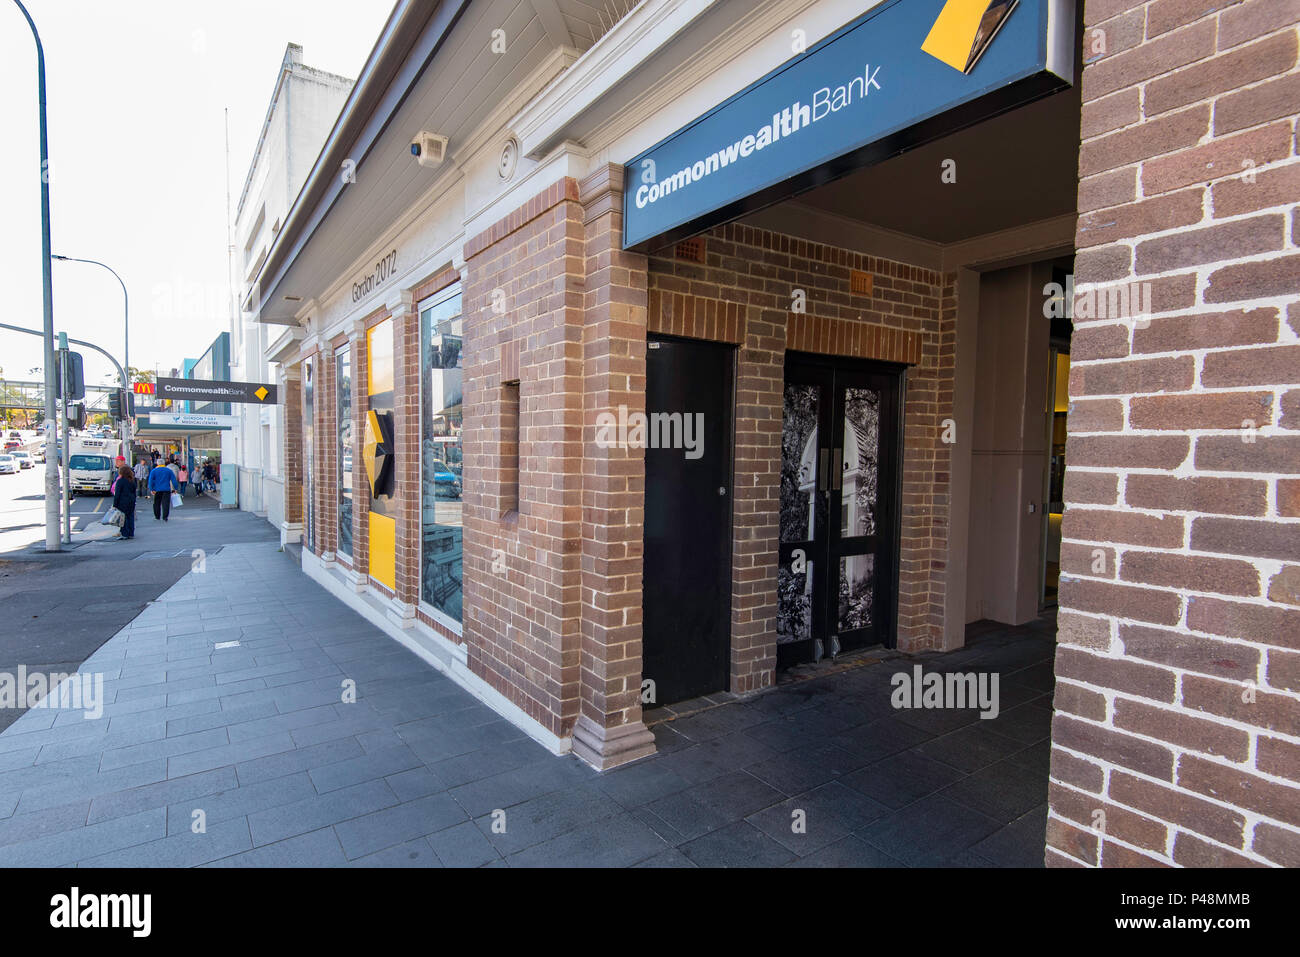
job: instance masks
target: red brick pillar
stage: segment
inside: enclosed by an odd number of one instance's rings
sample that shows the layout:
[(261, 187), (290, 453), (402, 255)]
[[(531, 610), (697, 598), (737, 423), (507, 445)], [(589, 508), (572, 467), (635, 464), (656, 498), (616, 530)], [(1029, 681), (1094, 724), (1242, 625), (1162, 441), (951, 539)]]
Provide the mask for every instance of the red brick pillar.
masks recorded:
[(368, 585), (368, 569), (369, 565), (368, 542), (370, 488), (363, 462), (363, 448), (366, 416), (368, 409), (368, 384), (367, 343), (364, 320), (355, 324), (350, 337), (352, 378), (353, 493), (353, 560), (356, 573), (355, 585), (360, 590)]
[(318, 496), (318, 544), (322, 560), (329, 564), (333, 563), (336, 555), (338, 514), (337, 401), (335, 352), (332, 346), (324, 345), (318, 353), (317, 383), (314, 398), (315, 403), (317, 472), (314, 477)]
[(558, 738), (568, 738), (579, 713), (582, 531), (582, 420), (584, 229), (577, 182), (564, 177), (465, 243), (466, 279), (464, 305), (464, 570), (465, 592), (464, 631), (469, 669)]
[(584, 216), (585, 260), (583, 351), (582, 536), (580, 681), (581, 687), (580, 713), (574, 729), (574, 753), (601, 770), (653, 753), (655, 740), (642, 721), (641, 678), (643, 527), (645, 489), (644, 449), (600, 447), (595, 441), (597, 415), (626, 406), (629, 414), (645, 410), (647, 307), (647, 258), (622, 251), (622, 167), (605, 165), (582, 181), (579, 194)]
[(399, 300), (390, 304), (393, 325), (395, 401), (394, 418), (396, 465), (396, 568), (395, 577), (397, 610), (403, 628), (414, 624), (419, 599), (421, 535), (420, 504), (420, 435), (419, 326), (417, 309), (411, 291), (401, 291)]
[(284, 500), (284, 523), (290, 527), (283, 530), (282, 541), (291, 533), (293, 525), (301, 529), (303, 522), (303, 420), (302, 416), (303, 394), (302, 372), (301, 365), (284, 366), (282, 392), (284, 400), (283, 456), (285, 481)]
[(1081, 557), (1061, 580), (1047, 859), (1050, 865), (1300, 865), (1300, 392), (1300, 266), (1295, 113), (1300, 89), (1295, 3), (1089, 0), (1085, 8), (1082, 134), (1063, 555)]

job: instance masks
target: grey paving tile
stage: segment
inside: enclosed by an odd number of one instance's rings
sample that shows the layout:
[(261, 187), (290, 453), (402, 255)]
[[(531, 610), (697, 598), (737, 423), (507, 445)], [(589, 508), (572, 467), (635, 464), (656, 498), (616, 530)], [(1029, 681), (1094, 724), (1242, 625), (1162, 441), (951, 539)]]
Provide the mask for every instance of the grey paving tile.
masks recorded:
[(440, 868), (444, 867), (427, 840), (421, 838), (404, 843), (392, 846), (350, 862), (350, 866), (357, 867), (409, 868)]
[(934, 866), (954, 858), (1000, 828), (1000, 822), (939, 795), (930, 795), (889, 816), (869, 825), (856, 833), (869, 843), (909, 866)]
[(264, 756), (293, 750), (293, 742), (286, 732), (175, 756), (167, 759), (167, 777), (182, 777), (205, 770), (232, 765)]
[(141, 868), (156, 867), (194, 867), (252, 848), (246, 819), (239, 818), (210, 825), (200, 834), (189, 831), (80, 861), (80, 866)]
[(91, 801), (87, 824), (124, 816), (157, 807), (164, 807), (174, 802), (213, 794), (236, 787), (237, 780), (233, 769), (228, 767), (103, 794)]
[(63, 831), (11, 845), (0, 847), (0, 867), (51, 867), (68, 864), (113, 851), (162, 838), (165, 834), (165, 816), (163, 810), (159, 808), (71, 830)]
[[(91, 800), (98, 796), (157, 782), (166, 779), (166, 762), (160, 758), (135, 765), (100, 773), (94, 773), (94, 768), (84, 766), (75, 770), (70, 769), (66, 775), (41, 781), (23, 790), (16, 813), (23, 814), (83, 800)], [(91, 765), (98, 764), (98, 755), (91, 757)]]
[(782, 865), (794, 858), (793, 852), (775, 841), (746, 821), (738, 821), (681, 845), (678, 850), (698, 867), (773, 867)]
[(628, 816), (617, 816), (595, 824), (573, 829), (543, 843), (531, 846), (506, 859), (510, 867), (620, 867), (632, 865), (655, 856), (666, 849), (664, 842), (644, 824)]
[(1046, 837), (1047, 805), (1043, 804), (1023, 815), (972, 846), (971, 850), (994, 866), (1044, 868)]
[(780, 752), (745, 733), (736, 733), (658, 754), (655, 759), (664, 767), (692, 784), (702, 783), (774, 756)]
[(220, 701), (207, 700), (161, 709), (157, 711), (120, 715), (109, 719), (109, 731), (114, 732), (140, 725), (160, 723), (167, 725), (169, 732), (175, 729), (174, 733), (180, 734), (207, 729), (202, 726), (189, 728), (182, 725), (183, 720), (220, 711)]
[(477, 867), (500, 859), (500, 854), (472, 821), (466, 821), (430, 834), (425, 838), (444, 867), (468, 868)]
[(81, 827), (86, 824), (90, 801), (80, 801), (28, 814), (22, 814), (0, 821), (0, 846), (25, 842), (56, 833)]
[(567, 831), (621, 815), (624, 811), (615, 801), (590, 785), (545, 794), (505, 809), (498, 809), (475, 818), (475, 823), (483, 834), (503, 856), (509, 856), (529, 846), (549, 840)]
[(786, 864), (786, 868), (809, 867), (858, 868), (897, 868), (905, 865), (855, 835), (851, 835), (803, 857), (794, 859)]
[(634, 865), (637, 868), (693, 868), (698, 866), (676, 848), (671, 847)]
[(971, 773), (1002, 759), (1023, 748), (1023, 743), (996, 733), (989, 722), (982, 721), (977, 724), (964, 727), (956, 731), (937, 737), (914, 748), (915, 752), (939, 761), (964, 772)]
[(180, 798), (168, 805), (168, 833), (187, 831), (194, 822), (196, 810), (201, 810), (209, 824), (242, 817), (273, 807), (281, 807), (316, 796), (316, 791), (306, 773), (295, 774), (241, 787), (237, 784), (224, 790)]
[(348, 863), (332, 827), (326, 827), (217, 860), (203, 866), (210, 867), (248, 867), (271, 868), (306, 867), (340, 867)]
[[(576, 758), (556, 759), (550, 755), (541, 761), (454, 788), (449, 792), (471, 817), (478, 817), (496, 808), (505, 809), (549, 792), (578, 786), (593, 779), (596, 773), (578, 763)], [(412, 749), (418, 751), (418, 747), (412, 744)]]
[(322, 793), (420, 767), (422, 763), (404, 744), (397, 747), (335, 762), (314, 768), (308, 772), (318, 792)]
[[(448, 787), (456, 787), (530, 764), (547, 760), (549, 755), (540, 745), (528, 738), (505, 741), (430, 763), (430, 767)], [(414, 746), (428, 754), (428, 750), (417, 741)]]
[(241, 785), (248, 785), (362, 756), (363, 752), (354, 738), (344, 738), (309, 747), (288, 748), (260, 757), (254, 757), (238, 763), (236, 769)]
[(273, 714), (230, 725), (228, 729), (232, 742), (251, 739), (282, 731), (293, 731), (297, 729), (327, 722), (333, 720), (334, 712), (330, 706), (319, 707), (296, 710), (286, 714)]
[(436, 794), (354, 818), (335, 825), (335, 830), (348, 858), (354, 860), (387, 847), (436, 832), (466, 819), (465, 813), (448, 794)]
[(863, 765), (862, 759), (848, 751), (833, 745), (820, 745), (784, 753), (747, 766), (746, 770), (752, 775), (787, 795), (799, 794), (846, 775)]
[(798, 795), (749, 816), (746, 820), (783, 846), (803, 857), (842, 839), (862, 827), (891, 813), (890, 809), (838, 782), (830, 782), (806, 793)]
[(635, 808), (673, 793), (689, 788), (694, 783), (675, 771), (664, 757), (655, 756), (602, 774), (594, 785), (625, 808)]
[(901, 808), (954, 783), (964, 777), (964, 772), (913, 751), (909, 751), (891, 756), (843, 777), (842, 782), (881, 804), (893, 808)]
[(220, 747), (228, 743), (226, 728), (216, 728), (210, 730), (172, 737), (167, 737), (137, 745), (114, 748), (103, 752), (99, 769), (103, 772), (157, 758), (167, 758)]
[(254, 846), (268, 844), (397, 805), (397, 798), (382, 780), (368, 782), (324, 795), (316, 795), (303, 800), (249, 814), (248, 819)]
[(400, 771), (396, 774), (386, 775), (384, 779), (401, 801), (412, 801), (419, 797), (425, 797), (447, 789), (447, 783), (422, 764), (420, 767), (413, 767), (408, 771)]
[(662, 798), (647, 805), (648, 809), (689, 840), (732, 823), (783, 800), (787, 796), (744, 771), (731, 773), (707, 783)]
[(945, 797), (999, 820), (1008, 821), (1016, 819), (1047, 800), (1048, 780), (1046, 775), (1005, 761), (1000, 760), (938, 792)]
[(167, 721), (167, 735), (181, 735), (209, 729), (223, 727), (227, 728), (276, 714), (273, 702), (266, 701), (234, 709), (222, 709), (220, 699), (210, 699), (200, 702), (195, 702), (187, 706), (178, 706), (178, 709), (202, 705), (207, 707), (202, 712), (181, 716)]

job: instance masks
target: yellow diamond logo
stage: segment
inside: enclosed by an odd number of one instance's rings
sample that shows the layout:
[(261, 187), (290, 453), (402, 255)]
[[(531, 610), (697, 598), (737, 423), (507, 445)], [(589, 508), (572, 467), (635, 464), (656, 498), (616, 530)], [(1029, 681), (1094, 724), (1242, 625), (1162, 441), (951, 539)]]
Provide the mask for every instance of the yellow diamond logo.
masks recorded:
[(267, 395), (269, 394), (267, 389), (263, 386), (260, 386), (253, 394), (261, 401), (265, 401)]

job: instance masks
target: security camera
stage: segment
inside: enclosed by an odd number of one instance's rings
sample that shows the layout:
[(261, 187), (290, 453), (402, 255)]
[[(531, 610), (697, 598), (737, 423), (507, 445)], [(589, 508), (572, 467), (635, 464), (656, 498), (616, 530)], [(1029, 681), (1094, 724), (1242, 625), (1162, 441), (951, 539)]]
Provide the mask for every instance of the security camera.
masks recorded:
[(420, 131), (412, 141), (410, 147), (411, 154), (416, 157), (419, 164), (426, 167), (433, 167), (442, 163), (445, 158), (448, 137), (427, 131)]

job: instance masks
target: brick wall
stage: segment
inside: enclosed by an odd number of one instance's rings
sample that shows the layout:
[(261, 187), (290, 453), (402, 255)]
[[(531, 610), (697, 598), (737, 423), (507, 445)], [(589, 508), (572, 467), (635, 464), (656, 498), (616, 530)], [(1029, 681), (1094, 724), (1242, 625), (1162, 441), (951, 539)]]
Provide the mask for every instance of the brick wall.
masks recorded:
[[(1295, 0), (1153, 0), (1090, 0), (1085, 7), (1083, 94), (1074, 328), (1047, 859), (1048, 865), (1300, 865), (1300, 388), (1300, 265), (1295, 113), (1300, 96)], [(1150, 298), (1150, 308), (1099, 308), (1098, 283), (1112, 291), (1131, 283)]]
[[(464, 294), (464, 499), (464, 627), (470, 668), (553, 734), (568, 736), (579, 710), (579, 630), (582, 542), (582, 418), (584, 227), (577, 182), (565, 178), (465, 245), (468, 278)], [(519, 438), (517, 451), (507, 439), (504, 384), (519, 379)]]
[(302, 425), (303, 403), (303, 385), (300, 365), (285, 367), (284, 393), (285, 397), (283, 443), (283, 456), (285, 479), (285, 521), (289, 523), (303, 523), (303, 436)]
[(337, 405), (335, 352), (327, 346), (319, 352), (314, 396), (317, 511), (317, 554), (336, 554), (338, 516)]
[(419, 599), (420, 556), (422, 537), (420, 514), (420, 430), (419, 335), (418, 316), (413, 298), (407, 297), (401, 310), (393, 314), (391, 326), (394, 339), (394, 420), (396, 467), (393, 499), (395, 507), (396, 534), (395, 551), (395, 595), (409, 617), (414, 618)]
[[(952, 415), (956, 309), (955, 276), (732, 223), (710, 231), (704, 238), (706, 261), (701, 265), (668, 253), (650, 258), (649, 330), (655, 332), (730, 342), (738, 344), (735, 428), (736, 512), (734, 516), (731, 690), (745, 693), (771, 684), (775, 666), (777, 556), (784, 356), (787, 349), (908, 363), (905, 403), (898, 644), (909, 652), (937, 648), (942, 642), (944, 571), (948, 522), (948, 451), (940, 440), (941, 420)], [(867, 272), (873, 278), (871, 295), (850, 292), (850, 271)], [(806, 291), (806, 313), (791, 311), (796, 288)]]
[(364, 575), (368, 575), (369, 561), (369, 511), (371, 495), (369, 482), (364, 463), (364, 443), (366, 419), (369, 408), (368, 386), (369, 380), (367, 341), (363, 322), (350, 338), (352, 359), (351, 366), (352, 429), (353, 443), (352, 453), (353, 471), (352, 479), (353, 513), (352, 531), (354, 568)]

